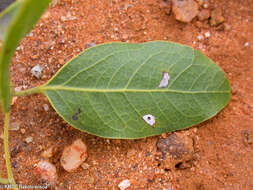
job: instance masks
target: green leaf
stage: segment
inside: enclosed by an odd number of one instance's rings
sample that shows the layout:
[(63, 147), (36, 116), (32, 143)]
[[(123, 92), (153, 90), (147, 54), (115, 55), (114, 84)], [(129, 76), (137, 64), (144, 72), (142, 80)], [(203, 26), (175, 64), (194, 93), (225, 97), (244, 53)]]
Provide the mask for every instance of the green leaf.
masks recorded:
[(0, 23), (4, 25), (0, 27), (1, 28), (5, 28), (0, 31), (2, 37), (4, 37), (3, 42), (0, 53), (0, 94), (2, 102), (3, 111), (8, 112), (9, 110), (11, 97), (10, 88), (10, 79), (9, 66), (13, 55), (18, 44), (22, 37), (24, 37), (32, 28), (36, 22), (37, 22), (41, 15), (48, 6), (51, 0), (19, 0), (17, 4), (11, 5), (11, 7), (7, 8), (1, 16), (2, 19), (6, 20), (1, 22)]
[[(89, 49), (73, 59), (68, 63), (45, 85), (41, 87), (41, 91), (47, 96), (56, 111), (69, 123), (80, 130), (103, 137), (128, 139), (139, 138), (161, 134), (161, 133), (183, 129), (199, 123), (208, 119), (217, 114), (228, 102), (230, 98), (230, 86), (226, 77), (220, 68), (209, 59), (201, 54), (200, 52), (189, 47), (173, 43), (158, 41), (139, 44), (117, 43), (111, 43), (97, 46)], [(159, 87), (165, 72), (170, 78), (168, 86), (165, 84)], [(156, 123), (152, 125), (153, 117)]]

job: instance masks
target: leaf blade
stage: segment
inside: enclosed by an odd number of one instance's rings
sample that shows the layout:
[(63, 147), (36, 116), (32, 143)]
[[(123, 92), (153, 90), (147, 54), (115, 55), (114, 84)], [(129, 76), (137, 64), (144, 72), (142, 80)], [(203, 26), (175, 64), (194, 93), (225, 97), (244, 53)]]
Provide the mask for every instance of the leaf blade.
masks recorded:
[[(166, 132), (185, 128), (201, 122), (212, 117), (226, 105), (230, 98), (230, 85), (224, 74), (217, 65), (197, 51), (189, 47), (171, 43), (158, 41), (139, 44), (134, 44), (118, 43), (106, 44), (89, 49), (79, 56), (73, 59), (60, 70), (44, 87), (44, 92), (55, 109), (67, 122), (79, 129), (99, 136), (111, 138), (138, 138), (156, 135)], [(167, 71), (170, 75), (171, 79), (167, 88), (158, 88), (163, 71)], [(218, 73), (214, 78), (215, 82), (210, 83), (206, 90), (207, 83), (202, 81), (207, 78), (205, 72), (198, 73), (207, 67), (207, 70), (212, 70), (211, 74)], [(151, 114), (157, 119), (154, 127), (149, 126), (143, 119), (143, 115)], [(81, 109), (80, 113), (76, 110)]]
[[(41, 15), (48, 6), (51, 0), (42, 0), (38, 1), (28, 0), (20, 0), (9, 8), (7, 8), (6, 14), (11, 13), (12, 16), (8, 17), (6, 22), (1, 22), (2, 24), (4, 23), (4, 29), (1, 36), (4, 37), (3, 44), (1, 48), (0, 55), (0, 94), (2, 102), (2, 106), (4, 113), (9, 111), (11, 96), (10, 83), (10, 79), (9, 66), (13, 55), (18, 44), (22, 37), (26, 35), (30, 31)], [(2, 19), (4, 16), (2, 14)]]

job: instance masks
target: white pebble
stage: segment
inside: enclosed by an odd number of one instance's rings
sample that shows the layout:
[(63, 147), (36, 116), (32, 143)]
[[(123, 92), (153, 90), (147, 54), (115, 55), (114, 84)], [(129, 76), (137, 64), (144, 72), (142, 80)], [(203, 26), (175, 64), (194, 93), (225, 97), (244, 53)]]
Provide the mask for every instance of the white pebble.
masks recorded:
[(84, 170), (89, 168), (89, 164), (85, 163), (84, 162), (81, 166)]
[(204, 3), (203, 6), (205, 9), (209, 8), (209, 4), (208, 3)]
[(22, 86), (18, 86), (20, 87), (16, 87), (14, 88), (15, 92), (18, 92), (22, 90)]
[(249, 42), (245, 42), (244, 45), (244, 47), (248, 47), (249, 46)]
[(209, 31), (207, 32), (204, 33), (204, 34), (206, 38), (209, 38), (211, 35)]
[(32, 68), (31, 71), (32, 76), (34, 76), (38, 79), (40, 79), (42, 75), (43, 67), (42, 67), (38, 64)]
[(204, 39), (203, 35), (198, 35), (197, 37), (198, 41), (200, 41)]
[(14, 122), (10, 124), (10, 126), (9, 130), (11, 130), (16, 131), (20, 129), (20, 123), (18, 122)]
[(126, 180), (121, 181), (118, 186), (120, 189), (120, 190), (124, 190), (128, 188), (129, 186), (130, 188), (131, 182), (130, 184), (130, 180), (126, 179)]
[(26, 35), (29, 37), (33, 37), (33, 32), (31, 32)]
[(33, 141), (33, 137), (30, 136), (26, 138), (25, 141), (27, 144), (32, 142)]
[(46, 180), (50, 185), (55, 185), (57, 180), (57, 178), (56, 167), (51, 163), (47, 161), (41, 160), (43, 161), (40, 161), (37, 165), (35, 169), (36, 172), (40, 174), (42, 179)]
[(47, 104), (43, 104), (44, 111), (48, 111), (49, 110), (49, 106)]
[(70, 146), (64, 148), (60, 161), (62, 166), (66, 171), (71, 172), (76, 169), (86, 160), (87, 156), (87, 147), (85, 143), (80, 139), (76, 139)]
[(20, 128), (22, 129), (20, 130), (22, 134), (25, 134), (26, 130), (24, 128)]

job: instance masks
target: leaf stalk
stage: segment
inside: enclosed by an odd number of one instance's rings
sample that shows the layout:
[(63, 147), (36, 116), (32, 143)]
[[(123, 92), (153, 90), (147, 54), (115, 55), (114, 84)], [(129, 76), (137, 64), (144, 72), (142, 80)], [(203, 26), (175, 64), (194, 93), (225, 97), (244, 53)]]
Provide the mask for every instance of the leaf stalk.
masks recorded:
[(20, 91), (15, 91), (13, 92), (13, 96), (24, 96), (33, 94), (38, 93), (40, 93), (42, 90), (41, 86), (39, 86), (37, 87), (31, 88), (26, 90)]
[(4, 125), (4, 149), (6, 165), (8, 178), (8, 182), (12, 185), (14, 190), (18, 190), (17, 186), (13, 177), (13, 175), (11, 167), (10, 155), (9, 151), (8, 136), (9, 120), (10, 113), (9, 112), (5, 114)]

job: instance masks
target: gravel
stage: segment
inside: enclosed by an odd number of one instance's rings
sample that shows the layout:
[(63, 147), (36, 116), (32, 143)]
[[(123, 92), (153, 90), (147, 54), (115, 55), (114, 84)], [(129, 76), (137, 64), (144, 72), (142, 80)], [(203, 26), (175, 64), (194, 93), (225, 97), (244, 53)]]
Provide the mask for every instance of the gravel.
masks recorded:
[(71, 172), (78, 168), (86, 159), (87, 157), (87, 147), (85, 143), (80, 139), (76, 139), (70, 146), (64, 148), (60, 161), (62, 166), (66, 171)]
[(130, 180), (126, 179), (122, 181), (121, 181), (118, 186), (120, 189), (120, 190), (124, 190), (131, 186)]
[(35, 78), (40, 79), (42, 76), (43, 67), (38, 64), (32, 68), (31, 71), (32, 76), (37, 77)]

